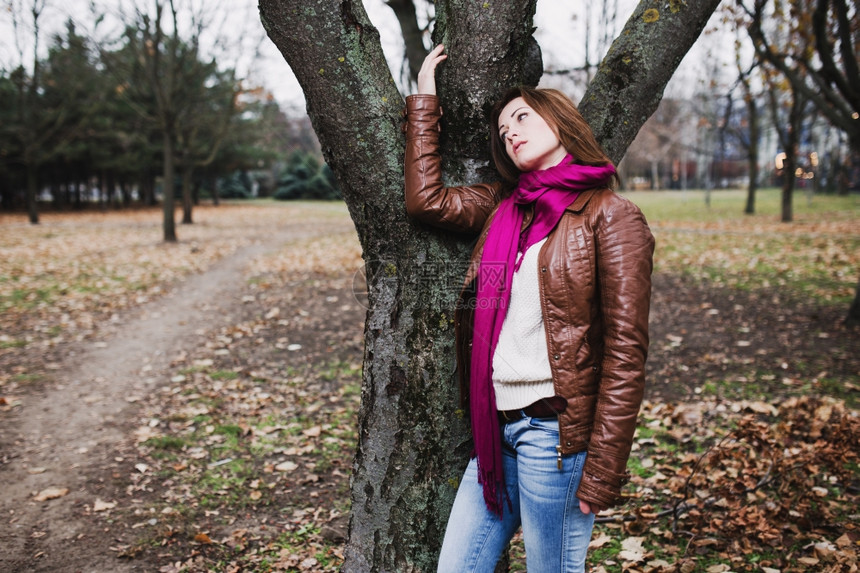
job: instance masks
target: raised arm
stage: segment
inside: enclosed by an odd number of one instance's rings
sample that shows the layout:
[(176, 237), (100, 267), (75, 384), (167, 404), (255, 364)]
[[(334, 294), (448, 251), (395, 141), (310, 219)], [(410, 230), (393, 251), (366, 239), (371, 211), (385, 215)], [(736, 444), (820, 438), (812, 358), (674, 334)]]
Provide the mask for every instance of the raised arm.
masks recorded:
[(435, 70), (437, 66), (447, 58), (447, 54), (444, 54), (444, 44), (439, 44), (426, 56), (418, 73), (417, 78), (417, 84), (418, 94), (432, 95), (436, 95)]
[(406, 207), (409, 215), (426, 223), (449, 230), (465, 233), (479, 233), (499, 199), (499, 184), (480, 184), (467, 186), (447, 187), (443, 184), (439, 148), (440, 120), (442, 113), (435, 91), (435, 67), (447, 57), (442, 52), (443, 46), (439, 45), (427, 56), (418, 75), (418, 93), (407, 97), (406, 119), (405, 190)]

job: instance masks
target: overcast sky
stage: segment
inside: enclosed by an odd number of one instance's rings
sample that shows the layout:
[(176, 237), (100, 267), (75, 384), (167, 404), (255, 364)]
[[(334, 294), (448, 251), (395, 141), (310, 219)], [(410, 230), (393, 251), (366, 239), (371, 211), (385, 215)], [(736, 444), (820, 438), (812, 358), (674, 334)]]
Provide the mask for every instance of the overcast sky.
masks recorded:
[[(182, 0), (201, 10), (211, 19), (210, 27), (219, 33), (208, 36), (211, 43), (218, 35), (219, 59), (235, 67), (252, 83), (261, 84), (271, 90), (279, 102), (293, 115), (304, 113), (304, 99), (298, 83), (281, 55), (265, 35), (260, 23), (256, 0)], [(537, 29), (535, 36), (542, 48), (545, 68), (559, 69), (581, 66), (585, 56), (584, 36), (588, 17), (585, 2), (571, 2), (564, 0), (538, 0), (535, 21)], [(132, 0), (94, 0), (98, 7), (97, 12), (107, 12), (108, 18), (96, 27), (89, 0), (43, 0), (47, 3), (41, 28), (48, 33), (61, 29), (70, 17), (85, 34), (101, 35), (118, 30), (115, 17), (126, 7), (132, 5)], [(369, 16), (380, 33), (383, 48), (395, 79), (399, 78), (403, 55), (403, 46), (397, 21), (391, 9), (381, 0), (363, 0)], [(717, 46), (728, 44), (711, 35), (705, 35), (685, 61), (668, 91), (689, 89), (702, 74), (699, 69), (706, 60), (726, 59), (726, 54), (720, 54)], [(11, 23), (11, 10), (0, 11), (0, 65), (8, 69), (20, 59)], [(616, 26), (620, 30), (636, 5), (638, 0), (618, 0), (619, 12)], [(25, 6), (34, 0), (3, 0), (4, 7), (21, 3)], [(596, 29), (597, 14), (592, 14), (590, 30)], [(24, 34), (23, 40), (26, 44), (32, 35)], [(419, 7), (419, 19), (426, 16)], [(26, 22), (22, 29), (29, 29)], [(48, 42), (44, 38), (42, 48)]]

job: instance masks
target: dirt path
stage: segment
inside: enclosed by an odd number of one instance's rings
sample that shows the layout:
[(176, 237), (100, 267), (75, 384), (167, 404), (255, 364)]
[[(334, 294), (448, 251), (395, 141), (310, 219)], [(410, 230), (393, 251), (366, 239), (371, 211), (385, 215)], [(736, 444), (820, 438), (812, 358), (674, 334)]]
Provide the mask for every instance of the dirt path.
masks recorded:
[[(289, 232), (271, 235), (234, 253), (204, 273), (188, 278), (164, 297), (129, 312), (104, 340), (72, 346), (50, 382), (38, 392), (29, 393), (1, 430), (4, 464), (0, 466), (3, 494), (0, 500), (0, 571), (7, 573), (22, 571), (78, 572), (137, 571), (141, 564), (117, 560), (109, 534), (94, 531), (91, 514), (100, 509), (99, 490), (104, 478), (94, 481), (88, 469), (118, 467), (129, 429), (137, 422), (135, 401), (167, 382), (166, 372), (171, 360), (184, 350), (193, 349), (209, 332), (231, 322), (240, 310), (246, 262), (290, 241), (319, 234), (323, 229), (292, 227)], [(51, 488), (69, 492), (41, 502), (35, 494)]]

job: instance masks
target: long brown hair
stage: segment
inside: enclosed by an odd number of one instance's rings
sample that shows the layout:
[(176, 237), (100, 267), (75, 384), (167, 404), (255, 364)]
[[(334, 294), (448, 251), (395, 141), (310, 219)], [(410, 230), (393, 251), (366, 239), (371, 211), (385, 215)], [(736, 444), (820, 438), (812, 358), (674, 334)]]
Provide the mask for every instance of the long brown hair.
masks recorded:
[[(508, 90), (492, 109), (490, 118), (489, 135), (492, 158), (498, 171), (507, 184), (515, 185), (521, 173), (507, 154), (504, 141), (499, 135), (498, 128), (499, 116), (506, 105), (518, 97), (522, 97), (526, 104), (543, 118), (556, 135), (563, 146), (574, 158), (574, 163), (585, 165), (605, 165), (612, 162), (597, 141), (591, 129), (568, 96), (559, 90), (530, 88), (525, 86), (518, 86)], [(615, 184), (619, 183), (617, 174), (612, 178)]]

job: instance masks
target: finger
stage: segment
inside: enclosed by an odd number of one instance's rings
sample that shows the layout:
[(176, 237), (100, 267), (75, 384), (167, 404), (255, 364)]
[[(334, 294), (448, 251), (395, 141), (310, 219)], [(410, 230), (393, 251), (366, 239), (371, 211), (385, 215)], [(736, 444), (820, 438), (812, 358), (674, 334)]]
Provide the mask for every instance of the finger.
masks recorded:
[(442, 53), (444, 49), (444, 45), (439, 44), (426, 56), (423, 63), (423, 67), (428, 67), (435, 68), (437, 64), (447, 58), (447, 55)]
[(591, 514), (591, 509), (590, 505), (586, 502), (582, 500), (579, 500), (579, 504), (581, 512), (587, 516), (590, 512)]
[(444, 61), (447, 57), (446, 55), (442, 55), (431, 59), (429, 57), (422, 65), (422, 71), (426, 71), (430, 72), (434, 71), (440, 62)]

